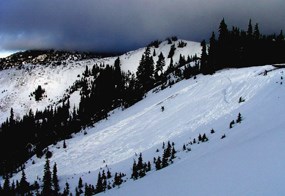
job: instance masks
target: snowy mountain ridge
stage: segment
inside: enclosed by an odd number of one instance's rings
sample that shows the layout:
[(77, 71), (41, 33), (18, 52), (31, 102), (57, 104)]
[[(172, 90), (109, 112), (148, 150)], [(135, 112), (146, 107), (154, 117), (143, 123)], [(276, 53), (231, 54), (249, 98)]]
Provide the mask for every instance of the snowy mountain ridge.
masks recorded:
[[(51, 165), (57, 164), (60, 187), (62, 192), (67, 181), (70, 186), (70, 192), (74, 194), (80, 177), (86, 183), (96, 186), (98, 178), (98, 172), (109, 171), (113, 174), (110, 183), (114, 182), (115, 173), (122, 173), (127, 175), (123, 177), (124, 182), (100, 195), (251, 195), (283, 195), (285, 191), (283, 184), (284, 178), (283, 166), (285, 162), (284, 143), (285, 136), (283, 114), (285, 110), (284, 98), (284, 68), (277, 68), (271, 65), (238, 69), (226, 69), (218, 71), (213, 75), (204, 75), (200, 74), (187, 80), (183, 80), (159, 92), (150, 91), (143, 100), (126, 109), (116, 109), (110, 113), (109, 117), (96, 123), (93, 127), (89, 127), (65, 141), (67, 147), (63, 149), (63, 141), (47, 147), (52, 154), (50, 161)], [(77, 62), (71, 62), (62, 67), (41, 66), (28, 64), (22, 69), (18, 70), (14, 68), (1, 71), (1, 83), (6, 85), (1, 91), (1, 97), (2, 109), (22, 101), (23, 107), (14, 107), (20, 116), (25, 111), (24, 106), (35, 108), (43, 108), (60, 100), (68, 87), (78, 78), (78, 74), (82, 74), (86, 66), (91, 67), (95, 62), (113, 65), (116, 56), (111, 58), (82, 60)], [(25, 164), (25, 171), (28, 182), (33, 183), (36, 179), (41, 185), (45, 159), (34, 156)], [(172, 164), (160, 170), (156, 170), (153, 159), (163, 155), (162, 145), (168, 141), (173, 142), (177, 152)], [(140, 49), (120, 56), (122, 70), (135, 72), (144, 49)], [(144, 162), (151, 162), (151, 170), (147, 172), (145, 177), (135, 180), (131, 179), (133, 162), (138, 159), (141, 152)], [(177, 62), (180, 55), (193, 55), (200, 52), (200, 44), (186, 41), (188, 46), (181, 48), (177, 48), (172, 61)], [(39, 102), (35, 102), (29, 95), (40, 83), (46, 90), (46, 98)], [(172, 44), (163, 41), (158, 48), (151, 48), (158, 55), (161, 51), (166, 58)], [(79, 92), (75, 91), (70, 96), (71, 105), (76, 105), (79, 101)], [(203, 142), (199, 141), (199, 135), (205, 134), (209, 140)], [(22, 177), (20, 172), (10, 180), (18, 180)], [(3, 119), (9, 115), (7, 111), (0, 115)], [(241, 122), (236, 121), (241, 113)], [(171, 61), (167, 58), (166, 65)], [(160, 110), (163, 105), (164, 111)]]
[[(60, 61), (56, 60), (50, 63), (44, 65), (40, 64), (34, 64), (22, 62), (21, 68), (15, 67), (0, 71), (0, 81), (2, 85), (0, 87), (0, 123), (4, 122), (10, 114), (10, 109), (13, 108), (16, 117), (21, 118), (24, 114), (28, 113), (30, 109), (36, 110), (42, 110), (46, 107), (58, 104), (62, 98), (67, 96), (70, 97), (71, 106), (78, 106), (79, 100), (79, 91), (74, 92), (71, 94), (67, 93), (69, 89), (74, 83), (75, 81), (80, 79), (87, 65), (91, 69), (94, 64), (114, 65), (114, 61), (118, 57), (95, 58), (80, 60), (72, 56), (70, 57), (65, 56), (66, 60)], [(183, 40), (177, 40), (175, 43), (169, 44), (165, 41), (160, 44), (158, 48), (152, 47), (152, 50), (156, 50), (157, 56), (153, 58), (156, 63), (157, 57), (161, 51), (166, 58), (166, 67), (170, 63), (170, 59), (167, 58), (171, 45), (176, 44), (177, 48), (173, 57), (173, 62), (177, 64), (180, 54), (186, 56), (193, 56), (196, 54), (199, 56), (201, 48), (199, 43)], [(120, 56), (121, 62), (121, 69), (126, 72), (130, 71), (135, 74), (140, 60), (145, 48), (142, 48), (137, 50), (129, 52)], [(45, 98), (39, 102), (34, 99), (31, 95), (32, 91), (33, 93), (40, 84), (45, 90)], [(177, 47), (180, 41), (187, 43), (185, 47), (181, 48)], [(45, 54), (40, 54), (36, 59)], [(59, 61), (59, 65), (53, 65)]]

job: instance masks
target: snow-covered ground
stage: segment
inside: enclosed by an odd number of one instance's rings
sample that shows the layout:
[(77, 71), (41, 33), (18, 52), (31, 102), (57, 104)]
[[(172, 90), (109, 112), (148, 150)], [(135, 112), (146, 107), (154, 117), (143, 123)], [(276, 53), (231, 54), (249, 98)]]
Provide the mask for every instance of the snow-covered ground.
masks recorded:
[[(66, 94), (66, 90), (77, 80), (80, 79), (87, 65), (91, 69), (94, 64), (106, 64), (113, 65), (115, 60), (118, 57), (110, 57), (112, 58), (92, 59), (77, 61), (67, 60), (66, 63), (59, 66), (47, 65), (39, 65), (25, 64), (22, 69), (11, 68), (0, 72), (0, 123), (4, 122), (10, 114), (10, 110), (12, 107), (16, 118), (21, 118), (24, 114), (28, 113), (30, 109), (37, 110), (43, 110), (45, 107), (56, 104)], [(146, 48), (142, 48), (127, 53), (120, 56), (122, 70), (126, 72), (129, 71), (135, 73), (145, 49)], [(179, 40), (172, 43), (176, 45), (176, 50), (173, 59), (174, 63), (178, 63), (180, 54), (186, 57), (195, 55), (200, 56), (201, 48), (199, 43), (184, 40), (182, 41), (188, 44), (182, 48), (178, 48), (178, 43), (183, 40)], [(160, 44), (159, 48), (152, 47), (151, 51), (156, 50), (156, 55), (154, 59), (155, 64), (161, 51), (166, 59), (165, 70), (171, 61), (167, 58), (171, 45), (165, 41)], [(39, 85), (46, 90), (46, 97), (41, 101), (37, 102), (34, 98), (30, 96), (36, 89)], [(74, 94), (70, 95), (72, 108), (78, 105), (80, 98), (77, 90)]]
[[(284, 93), (285, 87), (283, 83), (284, 69), (275, 69), (271, 66), (223, 70), (211, 75), (198, 75), (196, 79), (184, 80), (158, 93), (149, 93), (146, 98), (127, 109), (114, 111), (107, 120), (102, 120), (93, 127), (86, 129), (87, 135), (81, 133), (74, 135), (72, 139), (66, 140), (67, 148), (62, 149), (62, 142), (48, 148), (53, 152), (51, 164), (57, 163), (60, 184), (63, 189), (66, 180), (71, 185), (71, 192), (75, 190), (80, 176), (84, 183), (96, 185), (98, 172), (107, 166), (113, 174), (117, 172), (126, 172), (128, 180), (119, 187), (106, 191), (105, 195), (285, 195), (284, 178), (285, 152), (281, 149), (285, 148), (284, 115), (285, 110)], [(175, 148), (179, 151), (173, 165), (158, 171), (153, 168), (144, 178), (134, 181), (130, 179), (133, 160), (137, 158), (136, 154), (142, 153), (144, 161), (152, 161), (153, 157), (162, 156), (161, 144), (168, 141), (175, 142)], [(29, 182), (42, 178), (45, 159), (40, 159), (33, 157), (26, 165), (25, 171)], [(198, 137), (199, 133), (206, 133), (209, 138), (208, 142), (192, 145), (190, 152), (181, 151), (183, 145)], [(230, 122), (237, 119), (238, 113), (242, 114), (243, 120), (231, 129), (229, 127)], [(245, 98), (245, 102), (239, 103), (239, 97)], [(273, 70), (264, 76), (264, 70)], [(216, 131), (213, 135), (209, 133), (212, 128)], [(20, 179), (20, 173), (13, 178)], [(221, 139), (222, 134), (226, 134), (225, 138)], [(166, 107), (162, 113), (161, 106)], [(160, 148), (160, 152), (155, 151)]]
[[(285, 146), (284, 115), (285, 110), (284, 77), (284, 69), (278, 69), (268, 66), (223, 70), (211, 75), (198, 75), (196, 79), (184, 80), (158, 93), (149, 92), (146, 98), (125, 110), (118, 109), (113, 111), (107, 121), (103, 120), (75, 135), (72, 139), (66, 140), (67, 148), (62, 148), (63, 142), (48, 147), (53, 153), (51, 160), (51, 167), (56, 161), (61, 189), (68, 181), (73, 193), (78, 183), (79, 176), (83, 179), (83, 183), (96, 185), (98, 172), (108, 167), (114, 176), (115, 171), (126, 173), (125, 182), (119, 187), (107, 191), (101, 195), (258, 195), (285, 195), (284, 178), (285, 153), (283, 150)], [(11, 69), (0, 71), (0, 123), (9, 116), (10, 108), (14, 109), (16, 117), (20, 117), (31, 109), (40, 110), (60, 100), (72, 84), (81, 76), (87, 65), (90, 69), (95, 63), (101, 63), (113, 65), (116, 58), (94, 59), (79, 61), (70, 61), (65, 65), (60, 66), (24, 65), (24, 69)], [(162, 142), (173, 141), (178, 152), (173, 164), (159, 171), (155, 171), (155, 167), (152, 163), (152, 170), (143, 178), (135, 181), (130, 179), (133, 160), (138, 158), (139, 153), (143, 153), (143, 160), (152, 162), (153, 157), (162, 156)], [(29, 182), (41, 181), (45, 159), (32, 158), (27, 162), (25, 171)], [(120, 56), (122, 70), (135, 73), (145, 47)], [(200, 43), (182, 40), (188, 44), (183, 48), (177, 48), (178, 40), (174, 57), (174, 63), (178, 62), (180, 54), (185, 56), (200, 55), (201, 50)], [(151, 48), (151, 54), (155, 49), (154, 63), (161, 51), (166, 59), (166, 68), (171, 61), (167, 57), (171, 46), (165, 41), (160, 44), (159, 48)], [(183, 144), (187, 144), (199, 135), (205, 133), (209, 137), (209, 142), (186, 146), (192, 150), (188, 152), (182, 151)], [(39, 84), (46, 90), (46, 98), (39, 102), (29, 95), (35, 90)], [(79, 92), (75, 91), (71, 96), (71, 105), (77, 105), (79, 101)], [(230, 122), (237, 119), (239, 112), (244, 119), (230, 130), (229, 126)], [(239, 97), (245, 98), (245, 102), (239, 103)], [(14, 180), (20, 178), (20, 174), (13, 176)], [(270, 70), (267, 75), (263, 75), (264, 70)], [(210, 134), (211, 129), (215, 130), (215, 134)], [(225, 139), (220, 138), (225, 134)], [(165, 110), (161, 111), (163, 105)]]

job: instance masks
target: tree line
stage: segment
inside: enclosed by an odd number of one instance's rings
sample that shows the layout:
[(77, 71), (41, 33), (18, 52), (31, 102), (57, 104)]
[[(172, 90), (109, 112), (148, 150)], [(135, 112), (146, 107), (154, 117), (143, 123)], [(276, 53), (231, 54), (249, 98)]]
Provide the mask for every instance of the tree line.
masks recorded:
[(230, 31), (224, 19), (220, 23), (218, 31), (218, 35), (217, 38), (214, 32), (213, 32), (209, 40), (208, 45), (204, 39), (201, 43), (202, 48), (201, 61), (201, 67), (200, 69), (203, 74), (213, 74), (215, 71), (226, 68), (238, 68), (252, 66), (256, 66), (268, 64), (283, 63), (285, 62), (285, 57), (284, 53), (285, 49), (285, 42), (284, 37), (282, 29), (279, 34), (265, 35), (261, 34), (258, 23), (253, 25), (250, 19), (248, 25), (248, 30), (242, 30), (234, 25)]
[[(24, 168), (24, 164), (31, 156), (36, 155), (40, 157), (49, 152), (47, 146), (55, 144), (59, 141), (70, 138), (72, 133), (76, 133), (88, 126), (92, 125), (100, 120), (108, 118), (108, 113), (112, 110), (119, 107), (124, 108), (129, 107), (143, 98), (146, 93), (153, 88), (158, 87), (162, 89), (173, 84), (172, 75), (179, 79), (177, 81), (195, 76), (200, 73), (205, 74), (212, 74), (216, 71), (224, 68), (235, 67), (240, 67), (285, 62), (285, 56), (283, 53), (285, 46), (284, 36), (282, 31), (277, 35), (261, 35), (258, 24), (252, 25), (251, 19), (249, 22), (247, 32), (236, 27), (232, 27), (229, 31), (224, 19), (220, 22), (218, 39), (213, 32), (208, 45), (205, 40), (201, 42), (202, 50), (201, 57), (187, 57), (180, 55), (178, 62), (173, 63), (173, 56), (176, 51), (176, 47), (185, 47), (187, 44), (181, 41), (176, 45), (177, 37), (169, 38), (167, 43), (171, 45), (167, 58), (162, 53), (156, 54), (155, 50), (159, 45), (161, 41), (156, 41), (147, 46), (140, 60), (136, 73), (124, 72), (121, 69), (121, 61), (118, 57), (112, 66), (108, 65), (99, 65), (95, 64), (92, 68), (86, 67), (80, 79), (76, 81), (72, 87), (70, 87), (70, 92), (80, 91), (80, 101), (78, 107), (71, 106), (68, 97), (59, 105), (54, 107), (50, 106), (41, 111), (33, 111), (31, 110), (20, 119), (15, 119), (13, 108), (11, 108), (10, 117), (0, 126), (0, 176), (10, 175), (14, 172), (18, 172)], [(170, 59), (170, 63), (166, 66), (166, 58)], [(157, 62), (153, 60), (157, 54)], [(16, 141), (16, 137), (22, 139)]]

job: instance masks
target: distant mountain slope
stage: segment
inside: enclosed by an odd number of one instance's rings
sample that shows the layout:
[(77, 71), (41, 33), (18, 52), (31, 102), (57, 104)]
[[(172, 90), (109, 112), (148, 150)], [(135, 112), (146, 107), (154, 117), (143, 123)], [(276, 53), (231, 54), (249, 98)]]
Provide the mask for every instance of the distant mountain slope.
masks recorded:
[[(20, 118), (31, 109), (35, 112), (37, 110), (41, 110), (48, 106), (56, 105), (63, 97), (70, 97), (71, 106), (78, 105), (80, 97), (79, 96), (79, 91), (73, 92), (70, 95), (68, 89), (73, 85), (75, 81), (80, 79), (87, 65), (91, 69), (94, 64), (106, 64), (113, 65), (115, 60), (118, 57), (94, 58), (86, 59), (88, 55), (73, 53), (61, 53), (48, 51), (48, 53), (44, 53), (41, 51), (30, 54), (29, 52), (25, 53), (18, 53), (6, 58), (6, 63), (10, 63), (9, 58), (13, 59), (17, 59), (11, 68), (0, 71), (0, 123), (4, 122), (10, 114), (10, 109), (13, 108), (16, 118)], [(171, 60), (166, 58), (173, 43), (177, 48), (173, 57), (174, 64), (179, 61), (180, 54), (186, 57), (189, 56), (200, 55), (201, 48), (199, 43), (182, 40), (178, 40), (168, 44), (166, 40), (160, 44), (157, 48), (152, 47), (152, 51), (155, 50), (157, 55), (153, 58), (155, 63), (161, 51), (166, 59), (165, 70)], [(137, 50), (129, 52), (120, 56), (121, 62), (121, 69), (126, 72), (129, 71), (135, 73), (145, 48), (142, 48)], [(36, 101), (32, 94), (36, 89), (40, 85), (45, 91), (44, 98), (40, 101)], [(179, 49), (178, 44), (182, 41), (188, 44), (184, 47)]]
[[(61, 188), (64, 187), (65, 181), (69, 182), (73, 193), (78, 182), (80, 176), (85, 183), (96, 185), (97, 173), (107, 166), (113, 174), (117, 172), (125, 172), (127, 182), (122, 184), (120, 189), (116, 188), (106, 191), (106, 195), (210, 195), (269, 195), (281, 195), (285, 193), (283, 183), (285, 175), (282, 168), (285, 163), (285, 155), (281, 149), (285, 148), (283, 128), (285, 124), (283, 114), (285, 110), (283, 76), (284, 78), (284, 69), (277, 69), (272, 66), (264, 66), (247, 68), (222, 70), (212, 75), (198, 75), (196, 79), (184, 80), (164, 90), (157, 93), (150, 92), (147, 97), (133, 106), (123, 111), (115, 110), (109, 118), (98, 123), (93, 128), (89, 128), (76, 135), (70, 140), (66, 140), (67, 148), (62, 148), (62, 143), (50, 146), (49, 150), (53, 153), (51, 164), (57, 163)], [(138, 159), (136, 154), (142, 153), (144, 161), (152, 161), (153, 157), (162, 156), (162, 142), (173, 141), (178, 152), (174, 164), (155, 173), (155, 166), (143, 179), (136, 181), (130, 180), (132, 164), (134, 159)], [(46, 160), (33, 157), (26, 165), (27, 179), (32, 182), (43, 175), (43, 167)], [(191, 151), (187, 153), (181, 147), (196, 138), (201, 134), (206, 133), (209, 138), (208, 142), (190, 145)], [(229, 128), (230, 122), (237, 119), (239, 112), (242, 117), (242, 123), (235, 123), (232, 129)], [(215, 133), (210, 134), (211, 129), (215, 129)], [(246, 101), (240, 103), (240, 97)], [(20, 179), (19, 174), (13, 179)], [(161, 106), (166, 107), (162, 113)], [(225, 139), (220, 138), (225, 134)], [(268, 74), (264, 75), (266, 69)]]

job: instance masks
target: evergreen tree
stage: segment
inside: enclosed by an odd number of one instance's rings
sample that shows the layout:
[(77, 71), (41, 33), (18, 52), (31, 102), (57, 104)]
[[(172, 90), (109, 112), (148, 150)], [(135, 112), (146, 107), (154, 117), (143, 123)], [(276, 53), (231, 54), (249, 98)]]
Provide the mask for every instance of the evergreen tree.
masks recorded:
[(66, 145), (65, 139), (63, 142), (63, 148), (64, 148), (68, 147)]
[(24, 195), (25, 194), (29, 192), (30, 188), (30, 186), (26, 179), (26, 176), (24, 170), (22, 170), (22, 175), (19, 186), (20, 194)]
[(40, 195), (40, 194), (39, 190), (40, 186), (36, 180), (33, 185), (33, 189), (35, 190), (36, 195)]
[(143, 91), (146, 92), (152, 88), (154, 80), (153, 81), (154, 68), (154, 64), (152, 56), (150, 54), (150, 49), (151, 48), (147, 47), (140, 61), (140, 63), (137, 69), (136, 76), (137, 74), (137, 79), (142, 88)]
[(161, 159), (162, 158), (158, 157), (155, 164), (156, 164), (156, 170), (160, 170), (161, 168), (161, 163), (162, 165)]
[(156, 80), (159, 80), (161, 77), (163, 72), (163, 68), (165, 65), (165, 59), (162, 53), (163, 52), (161, 52), (158, 57), (158, 59), (156, 63), (155, 76)]
[(122, 180), (122, 175), (117, 173), (115, 173), (114, 182), (115, 185), (117, 186), (121, 185), (123, 181)]
[(224, 19), (224, 17), (220, 23), (219, 30), (219, 35), (218, 40), (221, 42), (225, 42), (227, 40), (228, 36), (228, 29)]
[(233, 119), (230, 123), (229, 127), (230, 129), (234, 127), (233, 126), (235, 123)]
[(253, 35), (256, 40), (259, 40), (260, 38), (260, 33), (258, 23), (256, 23), (254, 29), (254, 34)]
[(84, 72), (83, 75), (85, 77), (89, 77), (90, 74), (87, 64)]
[(208, 61), (207, 49), (205, 40), (204, 39), (201, 43), (202, 50), (201, 57), (201, 66), (200, 68), (202, 73), (204, 74), (208, 74), (209, 72), (208, 68), (208, 64), (207, 59)]
[(250, 39), (251, 38), (253, 33), (253, 28), (251, 23), (251, 19), (250, 18), (248, 26), (247, 35)]
[(202, 137), (201, 134), (199, 134), (198, 139), (199, 142), (202, 141)]
[(135, 180), (138, 178), (138, 173), (136, 161), (134, 159), (133, 168), (133, 169), (131, 177)]
[(69, 184), (70, 183), (66, 182), (64, 190), (62, 195), (65, 196), (69, 196), (70, 192)]
[(35, 95), (35, 99), (36, 101), (40, 101), (42, 99), (43, 95), (45, 92), (45, 90), (40, 86), (42, 85), (38, 85), (38, 86), (34, 93)]
[(86, 183), (85, 186), (85, 194), (83, 195), (88, 196), (92, 196), (93, 195), (95, 191), (93, 187), (90, 185), (88, 186)]
[(99, 193), (104, 191), (103, 178), (102, 180), (101, 174), (99, 171), (98, 176), (96, 187), (96, 193)]
[(10, 115), (9, 120), (10, 126), (13, 126), (15, 123), (14, 116), (14, 112), (12, 107), (10, 110)]
[(52, 181), (50, 167), (50, 163), (48, 158), (46, 158), (46, 162), (44, 168), (43, 184), (42, 195), (45, 196), (49, 196), (53, 195), (52, 185)]
[(8, 177), (6, 174), (3, 186), (3, 191), (2, 189), (3, 195), (10, 195), (11, 188), (10, 187), (10, 182)]
[[(118, 100), (122, 99), (123, 87), (124, 89), (123, 78), (121, 68), (121, 62), (119, 56), (115, 61), (114, 66), (115, 70), (114, 68), (114, 82), (116, 87), (115, 88), (115, 100)], [(118, 102), (117, 104), (119, 104)]]
[(171, 154), (171, 158), (172, 160), (177, 157), (175, 155), (176, 153), (176, 151), (174, 145), (172, 147)]
[(216, 60), (215, 61), (216, 57), (217, 43), (215, 36), (215, 34), (216, 33), (212, 32), (212, 35), (210, 39), (210, 45), (208, 51), (208, 69), (210, 74), (213, 74), (215, 72)]
[(205, 132), (202, 137), (202, 142), (204, 142), (208, 141), (208, 137), (207, 139)]
[(179, 66), (182, 66), (186, 64), (186, 59), (185, 61), (184, 55), (183, 57), (181, 53), (180, 55), (179, 60)]
[(242, 119), (242, 117), (240, 113), (239, 113), (236, 121), (237, 123), (241, 123)]
[(151, 164), (149, 160), (148, 162), (147, 169), (148, 167), (147, 171), (151, 171)]
[(282, 42), (280, 41), (284, 41), (284, 37), (282, 29), (277, 37), (277, 41)]
[(60, 188), (59, 186), (59, 182), (57, 174), (57, 167), (56, 163), (54, 163), (52, 177), (52, 182), (55, 195), (58, 195), (59, 193)]
[(184, 143), (183, 145), (183, 151), (187, 150), (186, 149), (186, 145)]
[(107, 179), (110, 179), (112, 176), (110, 170), (108, 168), (107, 175)]
[(140, 153), (139, 156), (138, 160), (137, 169), (139, 170), (143, 169), (143, 162), (142, 153)]
[(83, 189), (82, 191), (83, 186), (83, 182), (81, 177), (80, 176), (78, 183), (78, 193), (81, 194), (83, 193)]
[(176, 50), (175, 44), (173, 44), (173, 46), (172, 44), (169, 52), (168, 57), (169, 58), (173, 58), (174, 54), (175, 54), (175, 50)]

